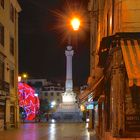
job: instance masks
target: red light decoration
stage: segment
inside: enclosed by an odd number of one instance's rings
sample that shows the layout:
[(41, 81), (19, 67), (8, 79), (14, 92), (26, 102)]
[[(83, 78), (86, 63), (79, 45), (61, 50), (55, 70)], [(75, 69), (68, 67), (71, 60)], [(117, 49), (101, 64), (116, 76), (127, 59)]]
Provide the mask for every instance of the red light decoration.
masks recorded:
[(35, 96), (35, 90), (31, 87), (25, 83), (20, 83), (22, 82), (18, 83), (18, 90), (19, 102), (19, 106), (23, 108), (26, 114), (26, 116), (25, 120), (31, 120), (35, 119), (35, 117), (38, 112), (40, 105), (38, 97)]

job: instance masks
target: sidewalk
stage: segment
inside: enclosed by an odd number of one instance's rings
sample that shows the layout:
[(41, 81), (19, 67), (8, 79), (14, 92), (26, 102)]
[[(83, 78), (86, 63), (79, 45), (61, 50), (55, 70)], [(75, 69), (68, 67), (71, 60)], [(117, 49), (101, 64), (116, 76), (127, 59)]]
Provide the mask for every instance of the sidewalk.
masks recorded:
[(90, 134), (90, 140), (100, 140), (98, 136), (97, 136), (95, 131), (93, 130), (88, 130), (88, 131)]

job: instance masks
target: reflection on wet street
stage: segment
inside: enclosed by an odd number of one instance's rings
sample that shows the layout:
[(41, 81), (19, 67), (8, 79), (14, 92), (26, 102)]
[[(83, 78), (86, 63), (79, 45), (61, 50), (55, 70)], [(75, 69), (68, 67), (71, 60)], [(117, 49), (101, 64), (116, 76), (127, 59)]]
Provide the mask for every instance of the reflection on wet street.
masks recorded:
[(0, 140), (96, 140), (94, 137), (94, 133), (89, 133), (87, 129), (85, 124), (83, 123), (26, 123), (21, 125), (19, 129), (13, 129), (4, 131), (0, 131)]

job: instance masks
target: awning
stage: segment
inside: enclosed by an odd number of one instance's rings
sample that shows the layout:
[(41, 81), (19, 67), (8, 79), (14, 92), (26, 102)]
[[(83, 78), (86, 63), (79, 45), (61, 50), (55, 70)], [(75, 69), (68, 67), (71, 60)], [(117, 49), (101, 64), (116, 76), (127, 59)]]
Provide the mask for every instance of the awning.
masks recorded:
[(125, 64), (129, 80), (129, 85), (130, 87), (134, 85), (135, 84), (136, 86), (140, 86), (140, 40), (138, 39), (121, 39), (121, 47), (122, 51)]
[(103, 83), (104, 76), (103, 76), (90, 88), (88, 87), (85, 91), (78, 96), (78, 97), (80, 101), (80, 102), (84, 101), (89, 98), (94, 96), (96, 90), (101, 84), (102, 83)]

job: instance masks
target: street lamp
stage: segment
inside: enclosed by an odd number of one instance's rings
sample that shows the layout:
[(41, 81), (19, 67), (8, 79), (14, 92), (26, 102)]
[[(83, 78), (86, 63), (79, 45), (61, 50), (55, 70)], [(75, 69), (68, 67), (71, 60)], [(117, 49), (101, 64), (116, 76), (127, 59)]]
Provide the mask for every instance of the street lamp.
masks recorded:
[[(69, 23), (70, 25), (74, 31), (78, 31), (80, 26), (80, 19), (76, 17), (73, 18), (70, 20), (70, 23)], [(71, 42), (72, 32), (69, 33), (69, 37), (68, 37), (68, 44), (71, 45), (72, 42)], [(76, 40), (77, 40), (77, 37), (76, 37)], [(77, 36), (77, 34), (76, 35)], [(76, 46), (78, 46), (76, 45)], [(77, 44), (77, 43), (76, 43)]]
[(22, 81), (26, 83), (27, 82), (28, 74), (27, 73), (23, 73), (22, 76)]
[(56, 102), (54, 101), (51, 102), (51, 107), (53, 108), (56, 104)]
[(27, 78), (27, 74), (23, 74), (23, 78)]
[(80, 26), (80, 22), (79, 18), (75, 17), (70, 21), (72, 22), (70, 22), (72, 27), (74, 31), (77, 31), (78, 30)]

